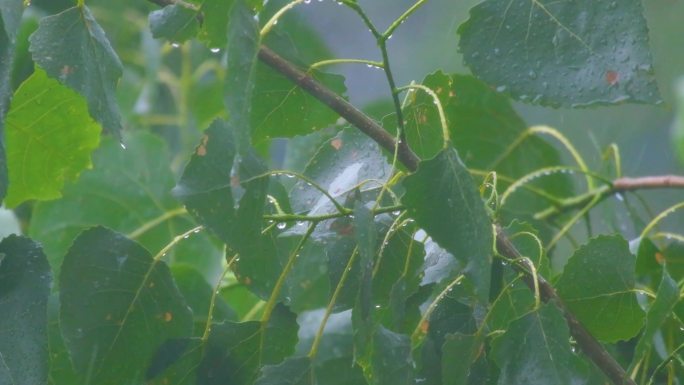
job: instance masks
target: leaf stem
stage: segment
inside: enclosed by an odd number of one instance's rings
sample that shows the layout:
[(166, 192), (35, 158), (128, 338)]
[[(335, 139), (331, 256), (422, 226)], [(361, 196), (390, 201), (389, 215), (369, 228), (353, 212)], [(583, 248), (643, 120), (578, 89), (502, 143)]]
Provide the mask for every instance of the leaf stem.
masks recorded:
[(210, 300), (206, 323), (204, 331), (201, 338), (203, 342), (207, 341), (209, 337), (211, 329), (211, 325), (213, 318), (213, 314), (215, 306), (216, 298), (217, 298), (220, 286), (224, 278), (230, 270), (233, 264), (237, 259), (239, 254), (235, 254), (229, 261), (223, 271), (212, 293)]
[[(265, 215), (263, 217), (264, 219), (279, 222), (292, 222), (297, 221), (312, 222), (314, 223), (326, 220), (344, 217), (353, 215), (353, 210), (345, 208), (344, 207), (342, 212), (310, 216), (297, 214), (287, 214)], [(373, 215), (377, 215), (396, 211), (400, 211), (405, 209), (403, 205), (392, 205), (371, 210)]]
[(155, 218), (143, 224), (131, 232), (127, 234), (127, 238), (136, 239), (148, 231), (167, 220), (188, 213), (184, 207), (180, 207), (173, 210), (167, 211)]
[(428, 1), (426, 0), (418, 0), (418, 1), (393, 22), (387, 29), (383, 34), (384, 39), (389, 39), (397, 28), (410, 16), (425, 3)]
[(443, 140), (443, 148), (447, 148), (450, 144), (450, 134), (447, 121), (442, 104), (437, 94), (433, 90), (426, 86), (419, 84), (411, 84), (406, 86), (398, 88), (397, 91), (409, 90), (414, 89), (420, 90), (428, 94), (432, 98), (434, 103), (438, 110), (439, 117), (442, 130)]
[(375, 61), (363, 59), (327, 59), (329, 60), (324, 60), (314, 63), (309, 66), (309, 70), (317, 69), (324, 66), (342, 64), (365, 64), (370, 67), (385, 68), (382, 62)]
[(318, 351), (318, 348), (324, 333), (325, 327), (329, 318), (332, 313), (333, 309), (350, 272), (358, 254), (358, 246), (354, 248), (354, 249), (351, 255), (329, 302), (327, 306), (322, 320), (313, 341), (312, 346), (307, 356), (313, 361)]
[(412, 348), (418, 347), (421, 342), (429, 327), (427, 323), (429, 318), (436, 308), (439, 303), (453, 288), (455, 286), (461, 282), (465, 275), (462, 274), (458, 276), (441, 291), (430, 304), (422, 316), (412, 334), (411, 335)]
[(260, 31), (260, 36), (262, 40), (277, 23), (280, 17), (288, 11), (305, 0), (294, 0), (281, 8), (273, 15)]

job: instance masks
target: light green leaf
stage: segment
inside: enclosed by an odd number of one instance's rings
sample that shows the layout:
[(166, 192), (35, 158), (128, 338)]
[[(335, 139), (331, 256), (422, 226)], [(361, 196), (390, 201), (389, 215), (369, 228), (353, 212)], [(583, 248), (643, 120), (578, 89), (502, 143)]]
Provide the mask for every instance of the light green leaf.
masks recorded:
[(192, 313), (180, 294), (165, 263), (152, 258), (148, 251), (122, 235), (102, 227), (96, 227), (85, 231), (77, 238), (65, 257), (60, 277), (60, 322), (63, 335), (75, 368), (94, 383), (116, 385), (141, 382), (152, 357), (165, 341), (176, 338), (190, 337), (192, 333)]
[(623, 102), (657, 103), (661, 102), (652, 67), (652, 60), (648, 44), (648, 30), (640, 0), (606, 1), (581, 0), (560, 2), (551, 0), (486, 0), (471, 9), (469, 20), (459, 27), (460, 49), (464, 54), (465, 61), (476, 76), (500, 90), (508, 92), (518, 100), (553, 106), (584, 106), (597, 103), (612, 104)]
[(48, 375), (48, 339), (47, 328), (48, 298), (52, 281), (49, 265), (40, 245), (28, 238), (12, 235), (0, 241), (0, 314), (4, 315), (0, 319), (0, 384), (29, 385), (46, 383)]
[(230, 11), (236, 0), (205, 0), (202, 4), (202, 12), (204, 19), (198, 37), (203, 42), (210, 48), (222, 48), (226, 46), (227, 42), (227, 26)]
[(119, 136), (122, 128), (115, 90), (118, 81), (122, 74), (122, 64), (106, 37), (104, 32), (95, 19), (87, 6), (78, 6), (66, 10), (61, 13), (40, 19), (38, 30), (30, 37), (30, 49), (34, 60), (51, 78), (56, 79), (81, 94), (87, 101), (91, 116), (100, 123), (106, 132)]
[(47, 200), (59, 198), (65, 182), (73, 180), (85, 169), (91, 167), (90, 153), (99, 145), (100, 127), (88, 116), (87, 107), (81, 96), (50, 78), (39, 67), (34, 74), (25, 81), (16, 92), (6, 120), (7, 128), (8, 159), (10, 186), (6, 201), (9, 208), (29, 199)]
[(483, 202), (477, 189), (468, 171), (463, 164), (455, 149), (450, 147), (439, 153), (436, 157), (421, 163), (417, 172), (405, 179), (406, 193), (402, 200), (412, 218), (442, 247), (448, 251), (464, 264), (466, 272), (475, 286), (477, 298), (484, 303), (488, 300), (492, 254), (492, 226)]
[(572, 352), (569, 340), (569, 330), (561, 312), (553, 304), (548, 304), (511, 323), (505, 333), (493, 341), (491, 349), (491, 355), (501, 371), (498, 382), (501, 385), (565, 385), (573, 383), (578, 374), (573, 369), (574, 363), (579, 360)]
[(577, 249), (566, 265), (563, 272), (556, 285), (558, 293), (570, 310), (597, 339), (609, 342), (629, 339), (635, 336), (643, 326), (644, 314), (636, 299), (635, 284), (635, 269), (636, 257), (630, 253), (626, 240), (619, 236), (600, 236), (590, 240), (587, 244)]
[[(101, 146), (93, 155), (94, 168), (83, 173), (77, 182), (65, 186), (63, 199), (38, 203), (34, 208), (28, 234), (41, 242), (55, 272), (59, 271), (62, 259), (74, 239), (82, 231), (91, 226), (103, 225), (122, 233), (135, 235), (135, 240), (147, 249), (156, 252), (160, 250), (176, 236), (197, 226), (169, 191), (174, 185), (174, 176), (169, 167), (171, 158), (163, 141), (150, 133), (139, 132), (126, 137), (126, 149), (122, 148), (116, 139), (109, 137), (104, 138)], [(205, 231), (191, 236), (181, 242), (166, 255), (165, 261), (188, 263), (209, 277), (214, 277), (220, 267), (222, 252), (212, 237)]]

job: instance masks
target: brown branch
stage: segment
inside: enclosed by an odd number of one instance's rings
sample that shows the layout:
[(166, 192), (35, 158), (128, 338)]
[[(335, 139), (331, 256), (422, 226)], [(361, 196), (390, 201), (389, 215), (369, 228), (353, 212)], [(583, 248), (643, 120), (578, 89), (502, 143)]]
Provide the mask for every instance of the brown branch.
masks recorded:
[[(408, 170), (413, 172), (417, 171), (420, 160), (404, 141), (397, 142), (393, 136), (371, 118), (341, 97), (282, 57), (263, 45), (258, 54), (260, 60), (299, 86), (321, 102), (326, 105), (375, 141), (386, 150), (392, 153), (397, 152), (397, 158)], [(602, 346), (581, 324), (565, 306), (553, 287), (541, 276), (537, 275), (536, 280), (539, 284), (540, 294), (544, 302), (553, 301), (563, 312), (571, 334), (584, 354), (616, 385), (637, 385), (629, 377), (625, 371)], [(520, 259), (521, 255), (501, 228), (497, 225), (497, 250), (506, 257), (512, 259)], [(532, 291), (535, 286), (535, 280), (528, 270), (518, 267), (525, 275), (525, 282)], [(148, 0), (154, 2), (167, 0)]]
[[(303, 71), (297, 68), (291, 63), (263, 45), (258, 56), (260, 60), (296, 84), (333, 110), (376, 142), (385, 149), (393, 153), (395, 151), (396, 139), (381, 126), (354, 106)], [(396, 150), (398, 159), (408, 170), (413, 171), (417, 170), (419, 159), (408, 146), (406, 142), (402, 140)]]
[(664, 175), (660, 176), (653, 176), (637, 177), (633, 178), (627, 177), (616, 179), (612, 183), (605, 185), (581, 195), (566, 199), (558, 205), (552, 206), (535, 214), (535, 219), (546, 220), (551, 219), (563, 213), (576, 209), (581, 208), (588, 204), (597, 196), (599, 196), (597, 203), (609, 197), (620, 193), (640, 190), (645, 189), (658, 189), (667, 188), (684, 189), (684, 176), (670, 175)]

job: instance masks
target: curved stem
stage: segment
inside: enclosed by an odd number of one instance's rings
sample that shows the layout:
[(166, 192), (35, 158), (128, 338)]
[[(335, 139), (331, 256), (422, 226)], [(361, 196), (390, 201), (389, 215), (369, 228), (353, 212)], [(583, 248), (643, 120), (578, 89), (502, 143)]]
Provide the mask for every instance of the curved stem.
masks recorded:
[(657, 224), (665, 218), (673, 213), (678, 210), (684, 208), (684, 201), (676, 204), (665, 210), (659, 214), (645, 227), (640, 235), (640, 238), (644, 238)]
[[(295, 221), (316, 222), (349, 216), (353, 215), (353, 210), (344, 208), (342, 212), (327, 214), (311, 216), (295, 214), (265, 215), (262, 217), (267, 220), (271, 220), (277, 222), (291, 222)], [(392, 205), (371, 210), (373, 215), (377, 215), (396, 211), (400, 211), (405, 209), (403, 205)]]
[(412, 334), (410, 339), (413, 347), (417, 347), (426, 333), (429, 326), (427, 323), (429, 318), (436, 308), (439, 303), (453, 288), (455, 286), (460, 283), (465, 276), (462, 274), (458, 276), (441, 291), (430, 304), (422, 316)]
[(442, 104), (437, 94), (433, 90), (426, 86), (419, 84), (413, 84), (398, 88), (397, 91), (408, 90), (413, 89), (420, 90), (428, 94), (432, 99), (438, 110), (439, 117), (442, 130), (443, 142), (443, 148), (447, 148), (450, 143), (450, 133), (448, 127), (447, 121)]
[(426, 0), (419, 0), (406, 11), (390, 25), (387, 29), (383, 34), (384, 39), (389, 39), (397, 28), (411, 15), (419, 8), (428, 1)]
[(230, 270), (233, 264), (238, 258), (238, 254), (235, 254), (229, 261), (223, 271), (214, 289), (210, 298), (209, 308), (205, 328), (201, 338), (202, 341), (206, 342), (209, 337), (211, 329), (211, 325), (213, 318), (213, 313), (215, 306), (216, 299), (218, 295), (220, 288), (221, 283), (226, 275)]
[(153, 219), (143, 224), (139, 227), (126, 235), (128, 238), (135, 239), (139, 237), (143, 234), (160, 224), (167, 220), (187, 213), (186, 209), (182, 207), (169, 211), (168, 211)]
[(277, 23), (280, 17), (288, 11), (305, 0), (294, 0), (284, 6), (275, 13), (264, 26), (260, 32), (260, 36), (262, 40)]
[(314, 63), (309, 66), (309, 70), (317, 69), (324, 66), (342, 64), (365, 64), (370, 67), (375, 67), (383, 69), (384, 67), (383, 63), (381, 62), (363, 59), (327, 59), (329, 60), (324, 60)]

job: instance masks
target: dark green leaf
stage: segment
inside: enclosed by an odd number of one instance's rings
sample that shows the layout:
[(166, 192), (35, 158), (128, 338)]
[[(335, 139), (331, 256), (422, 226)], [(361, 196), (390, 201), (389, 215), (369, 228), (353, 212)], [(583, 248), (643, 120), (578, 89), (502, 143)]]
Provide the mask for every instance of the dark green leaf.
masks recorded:
[(122, 127), (115, 93), (116, 85), (122, 74), (122, 64), (107, 39), (104, 32), (86, 6), (77, 6), (58, 14), (41, 19), (38, 30), (30, 37), (33, 59), (50, 76), (80, 93), (87, 101), (91, 116), (101, 124), (105, 131), (119, 136)]
[(200, 27), (200, 23), (197, 17), (198, 12), (181, 5), (175, 4), (164, 7), (163, 9), (152, 12), (149, 16), (150, 29), (154, 38), (164, 38), (175, 43), (181, 43), (196, 36)]
[(648, 311), (644, 330), (638, 341), (634, 354), (630, 368), (634, 368), (648, 353), (652, 346), (654, 337), (666, 320), (672, 313), (674, 307), (680, 299), (679, 288), (677, 282), (672, 279), (668, 273), (667, 269), (663, 269), (661, 281), (655, 298)]
[(68, 350), (64, 342), (59, 323), (59, 294), (54, 292), (49, 296), (48, 307), (48, 326), (49, 368), (48, 385), (66, 385), (81, 384), (83, 381), (73, 367)]
[[(195, 324), (195, 336), (200, 337), (209, 318), (209, 311), (212, 294), (214, 290), (207, 282), (205, 278), (196, 270), (186, 265), (174, 265), (171, 269), (174, 279), (181, 293), (193, 312)], [(221, 297), (217, 296), (215, 300), (213, 312), (211, 319), (217, 323), (236, 319), (236, 314)]]
[(261, 372), (261, 377), (255, 383), (255, 385), (314, 385), (318, 383), (315, 377), (311, 361), (308, 357), (291, 357), (277, 365), (265, 366)]
[(297, 340), (297, 329), (296, 316), (285, 307), (279, 304), (275, 309), (267, 325), (263, 327), (261, 322), (253, 321), (239, 323), (227, 322), (213, 326), (205, 351), (205, 355), (199, 371), (199, 383), (204, 385), (225, 384), (245, 385), (252, 384), (257, 377), (262, 366), (277, 364), (292, 353)]
[(257, 56), (260, 45), (260, 32), (252, 11), (244, 0), (236, 0), (231, 10), (228, 27), (228, 72), (226, 82), (225, 102), (232, 126), (236, 128), (237, 149), (242, 154), (249, 147), (252, 130), (250, 123), (250, 115), (252, 107), (252, 98), (256, 73)]
[(490, 282), (490, 272), (492, 256), (492, 226), (478, 191), (470, 175), (460, 159), (455, 149), (449, 147), (432, 159), (421, 162), (418, 171), (405, 179), (406, 194), (402, 200), (408, 210), (409, 214), (434, 240), (466, 265), (466, 271), (471, 280), (476, 286), (476, 296), (483, 302), (487, 301)]
[(100, 127), (89, 116), (86, 104), (81, 96), (47, 76), (41, 69), (37, 68), (33, 75), (26, 80), (17, 91), (6, 119), (7, 128), (6, 136), (8, 148), (7, 156), (10, 184), (6, 200), (8, 206), (13, 207), (24, 201), (31, 199), (47, 200), (61, 197), (62, 188), (66, 182), (74, 180), (85, 169), (91, 167), (90, 153), (98, 146), (100, 138)]
[(196, 370), (200, 363), (202, 358), (203, 348), (203, 341), (199, 338), (180, 338), (166, 340), (155, 353), (145, 373), (146, 385), (166, 385), (170, 384), (179, 385), (192, 385), (196, 383)]
[(600, 236), (591, 240), (585, 245), (577, 249), (566, 265), (562, 274), (556, 285), (558, 293), (572, 312), (597, 339), (610, 342), (629, 339), (635, 336), (643, 326), (644, 314), (636, 299), (634, 274), (636, 259), (630, 252), (626, 241), (621, 236)]
[(378, 327), (373, 335), (373, 344), (369, 372), (365, 374), (370, 384), (390, 384), (411, 385), (415, 384), (414, 364), (411, 357), (410, 340), (407, 335), (395, 333), (381, 326)]
[(501, 90), (506, 90), (517, 99), (554, 106), (580, 106), (598, 103), (614, 104), (625, 101), (649, 103), (657, 103), (661, 101), (652, 68), (652, 60), (648, 45), (648, 31), (640, 0), (632, 0), (599, 2), (588, 0), (566, 2), (514, 0), (486, 0), (470, 10), (470, 19), (459, 28), (460, 44), (466, 63), (478, 77)]
[(75, 368), (83, 375), (87, 374), (93, 383), (108, 384), (134, 383), (141, 381), (154, 354), (165, 341), (176, 338), (190, 337), (192, 333), (192, 314), (176, 287), (166, 264), (152, 258), (150, 254), (138, 244), (117, 233), (102, 227), (97, 227), (85, 231), (77, 238), (65, 257), (60, 277), (60, 325)]
[(442, 349), (442, 385), (467, 385), (470, 372), (470, 367), (477, 357), (481, 353), (483, 348), (481, 338), (475, 335), (467, 335), (459, 333), (447, 334)]
[(501, 370), (498, 385), (558, 385), (571, 384), (577, 375), (571, 364), (579, 359), (571, 351), (568, 328), (562, 313), (553, 305), (549, 304), (511, 323), (509, 328), (504, 334), (493, 341), (491, 351), (492, 356)]
[[(59, 270), (62, 258), (76, 236), (86, 228), (100, 224), (120, 232), (130, 234), (148, 250), (159, 251), (175, 237), (195, 226), (194, 222), (182, 211), (182, 207), (171, 195), (170, 190), (174, 184), (174, 177), (169, 167), (171, 158), (165, 145), (160, 139), (148, 133), (139, 132), (126, 138), (126, 150), (122, 149), (118, 142), (110, 137), (104, 138), (101, 146), (93, 155), (94, 169), (83, 173), (77, 182), (66, 186), (63, 199), (39, 203), (34, 208), (29, 233), (42, 243), (55, 271)], [(165, 258), (170, 261), (186, 263), (198, 269), (207, 276), (214, 276), (220, 267), (221, 253), (207, 233), (194, 234), (178, 244)]]
[(45, 384), (48, 376), (48, 334), (47, 329), (48, 299), (51, 283), (51, 274), (49, 265), (40, 245), (28, 238), (12, 235), (0, 241), (0, 315), (0, 357), (0, 384), (22, 385)]

